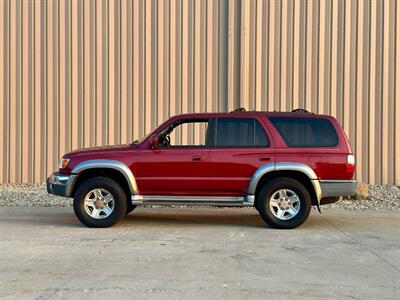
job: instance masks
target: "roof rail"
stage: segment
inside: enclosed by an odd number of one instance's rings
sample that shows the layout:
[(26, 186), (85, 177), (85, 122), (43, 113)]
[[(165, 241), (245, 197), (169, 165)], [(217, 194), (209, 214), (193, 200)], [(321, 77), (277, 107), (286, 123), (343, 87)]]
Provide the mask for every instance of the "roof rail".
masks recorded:
[(230, 112), (230, 113), (239, 112), (244, 112), (247, 110), (245, 108), (241, 107), (239, 108), (238, 108)]
[(298, 108), (291, 111), (294, 113), (311, 113), (307, 110), (302, 108)]
[[(307, 110), (303, 108), (292, 109), (291, 113), (302, 113), (313, 114)], [(230, 111), (230, 113), (247, 112), (245, 108), (241, 107), (234, 110)], [(250, 112), (252, 112), (258, 113), (256, 112), (263, 113), (268, 113), (268, 111), (254, 111), (256, 110)], [(282, 112), (272, 111), (275, 113), (288, 113), (286, 112)]]

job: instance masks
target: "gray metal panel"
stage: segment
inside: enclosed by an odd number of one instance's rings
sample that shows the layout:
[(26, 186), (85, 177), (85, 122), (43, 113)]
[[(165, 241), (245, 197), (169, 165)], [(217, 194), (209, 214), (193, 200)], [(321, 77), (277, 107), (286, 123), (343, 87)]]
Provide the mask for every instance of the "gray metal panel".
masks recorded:
[(321, 194), (321, 198), (328, 197), (350, 196), (351, 196), (355, 195), (356, 191), (356, 181), (354, 180), (320, 180)]
[[(76, 1), (17, 1), (5, 0), (0, 3), (0, 118), (0, 182), (43, 182), (46, 176), (56, 169), (58, 159), (66, 152), (77, 148), (129, 142), (144, 135), (169, 116), (179, 113), (209, 111), (229, 111), (240, 106), (250, 109), (285, 110), (300, 107), (319, 113), (332, 114), (342, 123), (357, 157), (357, 180), (377, 184), (400, 184), (400, 117), (400, 75), (400, 30), (400, 4), (395, 1), (227, 1), (130, 1), (114, 2)], [(187, 140), (198, 133), (184, 132), (181, 137)]]

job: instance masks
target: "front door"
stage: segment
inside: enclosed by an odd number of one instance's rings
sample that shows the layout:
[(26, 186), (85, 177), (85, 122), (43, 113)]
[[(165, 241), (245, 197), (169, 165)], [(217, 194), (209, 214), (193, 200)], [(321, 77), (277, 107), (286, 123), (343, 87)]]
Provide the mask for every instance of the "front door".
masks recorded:
[(210, 149), (207, 143), (208, 119), (191, 119), (189, 120), (179, 120), (172, 124), (167, 125), (158, 136), (159, 145), (153, 149), (149, 144), (148, 149), (142, 150), (138, 154), (135, 169), (135, 175), (139, 189), (141, 195), (190, 195), (195, 196), (208, 195), (210, 180), (209, 182), (210, 160)]
[(210, 189), (214, 194), (222, 196), (242, 196), (246, 195), (250, 180), (256, 170), (262, 165), (275, 162), (275, 148), (272, 140), (268, 136), (266, 126), (261, 125), (258, 119), (245, 117), (243, 118), (219, 118), (214, 122), (215, 126), (214, 132), (215, 138), (214, 147), (211, 151), (211, 174)]

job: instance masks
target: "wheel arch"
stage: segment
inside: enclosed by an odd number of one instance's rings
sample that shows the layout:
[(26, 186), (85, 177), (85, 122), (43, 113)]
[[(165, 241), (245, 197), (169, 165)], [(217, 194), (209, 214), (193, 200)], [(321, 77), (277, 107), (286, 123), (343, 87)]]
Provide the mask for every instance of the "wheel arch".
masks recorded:
[(250, 181), (248, 189), (248, 195), (253, 195), (257, 202), (257, 196), (263, 185), (268, 181), (276, 178), (283, 177), (289, 177), (297, 180), (303, 184), (307, 189), (310, 193), (312, 200), (312, 204), (319, 206), (320, 201), (321, 197), (321, 189), (318, 178), (314, 171), (307, 165), (302, 163), (279, 162), (277, 163), (272, 163), (266, 164), (260, 167), (253, 175)]
[(119, 161), (113, 160), (89, 160), (80, 163), (72, 169), (72, 173), (78, 175), (73, 184), (71, 191), (71, 197), (73, 197), (77, 189), (82, 182), (89, 178), (99, 176), (103, 176), (108, 177), (115, 180), (120, 183), (129, 198), (133, 194), (137, 194), (138, 190), (135, 178), (133, 174), (127, 165)]

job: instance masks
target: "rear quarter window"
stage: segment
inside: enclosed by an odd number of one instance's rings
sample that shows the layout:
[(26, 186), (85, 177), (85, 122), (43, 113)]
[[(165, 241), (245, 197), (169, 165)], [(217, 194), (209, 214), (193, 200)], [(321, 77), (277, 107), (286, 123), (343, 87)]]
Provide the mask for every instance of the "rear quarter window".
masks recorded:
[(269, 117), (269, 119), (273, 125), (277, 130), (285, 142), (290, 147), (335, 147), (338, 143), (338, 137), (335, 129), (330, 121), (322, 118), (304, 117)]

